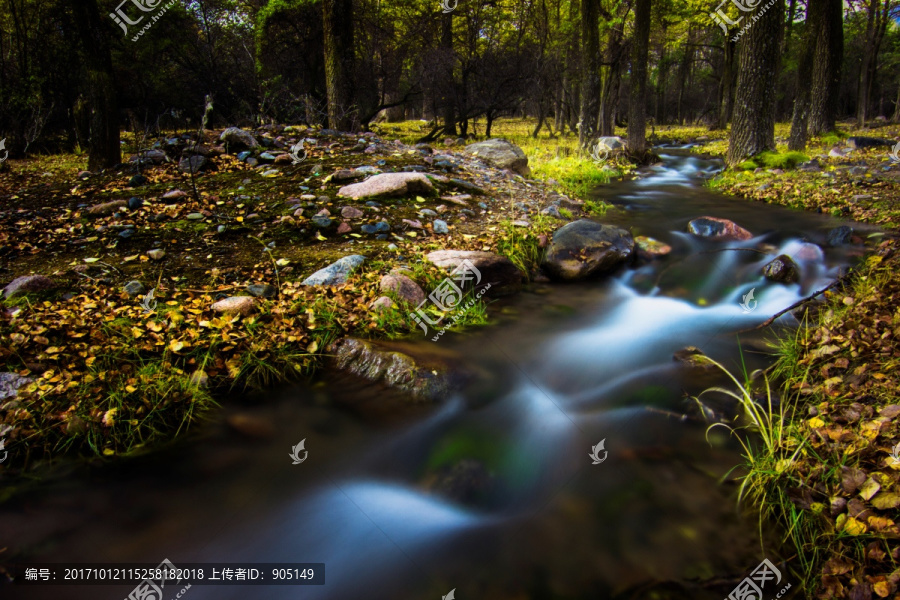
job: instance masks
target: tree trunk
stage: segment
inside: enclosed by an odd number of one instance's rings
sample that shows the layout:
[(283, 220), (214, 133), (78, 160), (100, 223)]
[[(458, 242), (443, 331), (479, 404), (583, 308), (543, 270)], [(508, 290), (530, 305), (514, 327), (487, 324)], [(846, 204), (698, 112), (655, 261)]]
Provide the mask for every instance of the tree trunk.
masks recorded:
[(857, 124), (861, 127), (865, 126), (866, 114), (869, 99), (868, 96), (870, 88), (869, 76), (871, 64), (874, 59), (873, 55), (875, 46), (875, 20), (879, 5), (879, 0), (870, 0), (868, 7), (868, 12), (865, 39), (865, 43), (858, 83), (857, 98)]
[(440, 44), (446, 63), (446, 79), (443, 83), (446, 90), (441, 99), (441, 115), (444, 122), (444, 134), (450, 136), (457, 136), (456, 121), (455, 100), (452, 90), (455, 82), (453, 70), (454, 61), (453, 48), (453, 29), (452, 12), (442, 14), (441, 29), (441, 40)]
[(843, 58), (843, 17), (842, 0), (825, 0), (825, 6), (823, 10), (819, 30), (819, 35), (813, 67), (811, 99), (808, 127), (808, 135), (815, 136), (834, 131), (841, 80), (841, 69)]
[(677, 120), (681, 125), (685, 125), (685, 116), (683, 111), (685, 90), (693, 58), (693, 29), (689, 26), (681, 62), (678, 73), (678, 82), (679, 87), (677, 105)]
[(757, 9), (749, 28), (745, 32), (741, 43), (734, 115), (726, 161), (730, 165), (734, 165), (751, 156), (767, 150), (775, 150), (774, 128), (776, 117), (776, 94), (772, 93), (776, 86), (784, 17), (784, 0), (776, 0), (767, 10)]
[(816, 50), (821, 31), (822, 15), (827, 6), (827, 0), (809, 0), (807, 6), (807, 12), (805, 28), (798, 68), (797, 79), (798, 84), (794, 102), (793, 115), (788, 146), (791, 151), (801, 151), (805, 149), (808, 138), (807, 134), (811, 95), (811, 86), (806, 83), (811, 81)]
[[(737, 48), (737, 42), (733, 40), (734, 35), (729, 31), (725, 38), (724, 45), (724, 55), (723, 72), (721, 84), (721, 96), (720, 111), (718, 121), (718, 129), (726, 130), (732, 117), (734, 100), (734, 78), (735, 80), (734, 68), (735, 52)], [(737, 27), (731, 31), (738, 32)]]
[(630, 104), (627, 132), (627, 146), (630, 153), (635, 154), (643, 153), (646, 148), (646, 99), (648, 52), (651, 15), (651, 0), (636, 0), (635, 7), (635, 16), (634, 35), (632, 43)]
[(118, 109), (112, 62), (104, 26), (96, 0), (84, 0), (72, 4), (74, 18), (82, 44), (84, 63), (87, 74), (89, 117), (90, 125), (88, 169), (92, 171), (111, 167), (121, 162), (120, 135), (118, 117)]
[(355, 105), (353, 84), (355, 59), (354, 53), (353, 10), (353, 0), (323, 0), (323, 19), (325, 66), (329, 127), (342, 131), (353, 131), (358, 129), (358, 111)]
[(599, 111), (599, 101), (601, 92), (600, 71), (600, 55), (598, 22), (599, 18), (599, 0), (581, 0), (581, 26), (583, 57), (581, 104), (579, 123), (579, 144), (584, 149), (596, 134)]

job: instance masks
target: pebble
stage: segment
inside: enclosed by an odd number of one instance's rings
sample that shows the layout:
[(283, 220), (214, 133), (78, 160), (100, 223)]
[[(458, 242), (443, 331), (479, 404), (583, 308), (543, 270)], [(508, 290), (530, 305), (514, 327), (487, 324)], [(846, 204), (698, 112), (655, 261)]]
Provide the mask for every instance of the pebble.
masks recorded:
[(148, 257), (154, 260), (161, 260), (165, 257), (166, 253), (163, 249), (154, 249), (147, 252)]
[(433, 222), (433, 229), (435, 234), (449, 234), (449, 228), (446, 222), (442, 220), (438, 219)]

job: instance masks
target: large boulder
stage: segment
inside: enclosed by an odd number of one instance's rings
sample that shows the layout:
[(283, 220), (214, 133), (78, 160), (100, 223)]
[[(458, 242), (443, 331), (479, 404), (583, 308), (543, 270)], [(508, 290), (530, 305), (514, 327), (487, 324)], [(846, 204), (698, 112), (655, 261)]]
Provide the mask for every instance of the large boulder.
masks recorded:
[(362, 182), (341, 187), (337, 194), (341, 197), (346, 197), (355, 199), (388, 196), (402, 196), (415, 193), (430, 194), (434, 191), (433, 183), (422, 173), (385, 173), (376, 175)]
[(449, 366), (447, 357), (437, 352), (422, 355), (422, 348), (398, 342), (378, 342), (353, 338), (343, 338), (328, 348), (328, 352), (333, 356), (335, 367), (373, 382), (406, 392), (416, 401), (431, 402), (442, 400), (459, 387), (470, 377), (465, 373)]
[(227, 145), (229, 151), (259, 147), (259, 143), (252, 134), (236, 127), (229, 127), (222, 132), (219, 139)]
[(634, 250), (634, 241), (630, 232), (617, 227), (582, 219), (559, 228), (554, 234), (542, 264), (544, 270), (552, 279), (571, 281), (588, 278), (610, 271), (630, 259)]
[(360, 255), (348, 255), (307, 277), (302, 283), (304, 285), (339, 285), (345, 283), (352, 272), (365, 261), (365, 257)]
[(752, 233), (729, 220), (715, 217), (700, 217), (689, 222), (688, 227), (688, 231), (696, 236), (717, 241), (740, 241), (747, 240), (753, 237)]
[[(475, 289), (479, 289), (491, 284), (490, 292), (502, 295), (518, 291), (522, 284), (523, 274), (508, 258), (489, 252), (479, 251), (442, 250), (429, 253), (424, 257), (431, 263), (450, 272), (456, 271), (464, 261), (469, 261), (472, 265), (481, 274), (481, 280), (476, 283)], [(474, 284), (477, 280), (477, 276), (472, 280)]]
[(51, 279), (41, 275), (29, 275), (16, 278), (5, 287), (0, 295), (6, 298), (11, 298), (20, 294), (46, 291), (56, 288), (56, 283)]
[(491, 165), (503, 169), (510, 169), (528, 178), (531, 174), (528, 165), (528, 160), (524, 152), (516, 145), (504, 139), (497, 138), (471, 144), (464, 149), (466, 153), (481, 159)]

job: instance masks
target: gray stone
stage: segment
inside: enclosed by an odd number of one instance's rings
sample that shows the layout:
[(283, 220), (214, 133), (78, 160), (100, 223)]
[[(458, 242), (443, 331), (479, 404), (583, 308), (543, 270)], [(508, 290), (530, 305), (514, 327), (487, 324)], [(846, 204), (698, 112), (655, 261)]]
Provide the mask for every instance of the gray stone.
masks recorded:
[(592, 277), (612, 270), (631, 258), (634, 250), (634, 241), (630, 232), (617, 227), (601, 224), (594, 221), (584, 219), (567, 224), (556, 231), (548, 248), (542, 266), (549, 276), (554, 279), (572, 281)]
[(344, 218), (351, 219), (360, 218), (364, 216), (364, 212), (359, 209), (351, 206), (344, 206), (341, 211), (341, 216)]
[(127, 205), (130, 210), (136, 210), (142, 207), (144, 203), (143, 199), (136, 197), (131, 197), (128, 201)]
[(259, 146), (259, 142), (248, 132), (236, 127), (229, 127), (222, 132), (219, 139), (226, 144), (229, 149), (239, 149), (254, 148)]
[(394, 306), (394, 302), (390, 298), (386, 296), (382, 296), (375, 300), (369, 307), (376, 312), (382, 312), (391, 308)]
[(313, 224), (317, 227), (322, 228), (329, 228), (332, 224), (332, 218), (322, 215), (315, 215), (311, 220)]
[(523, 276), (522, 272), (507, 258), (490, 252), (454, 250), (442, 250), (429, 253), (424, 257), (430, 262), (441, 268), (451, 272), (459, 268), (463, 261), (469, 261), (478, 271), (481, 277), (479, 282), (477, 276), (470, 280), (470, 285), (475, 284), (476, 289), (491, 284), (490, 294), (496, 291), (500, 294), (515, 292), (521, 287)]
[(448, 224), (444, 221), (439, 219), (433, 220), (433, 230), (435, 234), (449, 234), (449, 229)]
[(690, 221), (688, 225), (688, 231), (696, 236), (717, 241), (724, 241), (747, 240), (753, 237), (750, 232), (729, 220), (715, 217), (702, 217)]
[(827, 235), (827, 244), (832, 247), (849, 244), (854, 230), (848, 226), (843, 225), (829, 231)]
[(173, 204), (184, 198), (188, 196), (187, 193), (179, 189), (175, 189), (165, 193), (161, 198), (162, 201), (167, 204)]
[(384, 173), (372, 177), (362, 182), (341, 187), (337, 195), (354, 199), (371, 197), (394, 196), (402, 196), (415, 193), (430, 194), (435, 190), (431, 182), (425, 175), (419, 173)]
[(302, 283), (304, 285), (337, 285), (345, 283), (349, 275), (365, 261), (365, 257), (360, 255), (350, 255), (342, 258), (328, 266), (314, 273), (305, 279)]
[(208, 159), (201, 155), (191, 155), (193, 156), (183, 158), (179, 163), (179, 170), (185, 173), (189, 173), (193, 172), (195, 174), (204, 170), (208, 163)]
[(491, 165), (501, 169), (510, 169), (519, 174), (526, 177), (530, 176), (527, 156), (519, 147), (505, 139), (495, 138), (469, 145), (464, 149), (466, 153), (481, 159)]
[(20, 376), (16, 373), (8, 372), (2, 372), (0, 375), (0, 400), (4, 400), (17, 396), (19, 389), (35, 380), (33, 378)]

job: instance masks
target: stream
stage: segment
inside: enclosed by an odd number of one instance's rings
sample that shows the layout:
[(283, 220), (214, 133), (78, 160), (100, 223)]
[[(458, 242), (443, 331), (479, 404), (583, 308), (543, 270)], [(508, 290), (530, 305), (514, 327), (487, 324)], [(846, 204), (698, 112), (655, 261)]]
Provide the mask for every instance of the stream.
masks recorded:
[[(692, 368), (672, 359), (675, 351), (694, 345), (736, 374), (767, 366), (766, 343), (798, 323), (789, 313), (773, 328), (737, 335), (832, 281), (862, 254), (862, 246), (825, 247), (826, 232), (842, 222), (830, 217), (726, 197), (702, 185), (722, 164), (662, 147), (663, 165), (643, 170), (640, 177), (601, 187), (596, 197), (619, 207), (600, 220), (664, 241), (674, 249), (667, 258), (641, 262), (600, 280), (572, 285), (536, 284), (517, 296), (497, 299), (492, 326), (412, 342), (456, 356), (475, 377), (464, 390), (441, 404), (408, 406), (396, 392), (329, 371), (309, 386), (287, 388), (222, 408), (272, 426), (269, 435), (243, 436), (222, 422), (211, 423), (165, 450), (104, 466), (64, 465), (26, 492), (0, 506), (0, 544), (7, 557), (38, 562), (247, 563), (325, 563), (324, 586), (191, 586), (184, 599), (438, 599), (454, 590), (458, 599), (643, 598), (721, 598), (766, 557), (776, 563), (778, 532), (766, 532), (767, 552), (761, 549), (758, 519), (736, 507), (736, 485), (719, 481), (741, 460), (739, 444), (721, 427), (710, 432), (687, 395), (727, 382), (717, 371)], [(4, 586), (0, 587), (3, 598), (122, 600), (134, 586)], [(805, 241), (820, 245), (824, 252), (799, 260), (802, 281), (788, 286), (765, 281), (761, 268), (777, 254), (797, 252)], [(711, 242), (684, 233), (689, 220), (703, 216), (726, 217), (756, 236), (744, 242)], [(709, 409), (730, 418), (740, 411), (722, 397), (709, 396)], [(308, 459), (292, 465), (290, 449), (304, 439)], [(739, 303), (752, 288), (758, 305), (746, 313)], [(606, 459), (595, 465), (589, 454), (603, 439)], [(180, 589), (167, 587), (163, 600), (172, 600)], [(873, 229), (851, 224), (862, 238)], [(719, 588), (697, 583), (719, 579)], [(724, 249), (763, 248), (764, 253)]]

